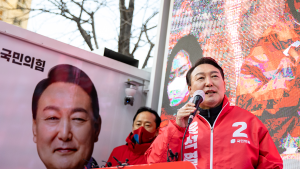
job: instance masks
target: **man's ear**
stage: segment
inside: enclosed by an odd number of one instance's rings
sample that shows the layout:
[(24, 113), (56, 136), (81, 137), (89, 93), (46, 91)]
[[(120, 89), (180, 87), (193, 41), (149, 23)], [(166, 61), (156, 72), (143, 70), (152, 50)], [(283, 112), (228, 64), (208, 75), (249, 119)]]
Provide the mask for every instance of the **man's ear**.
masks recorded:
[(134, 125), (135, 121), (133, 121), (132, 128), (132, 134), (134, 131)]
[(36, 144), (37, 142), (37, 133), (36, 120), (33, 120), (32, 128), (33, 134), (33, 140)]
[(155, 136), (158, 136), (160, 128), (159, 126), (156, 130)]
[(191, 87), (192, 86), (188, 86), (189, 96), (192, 97), (193, 97), (193, 93)]
[(99, 135), (101, 130), (101, 118), (100, 117), (96, 120), (95, 125), (96, 129), (95, 134), (95, 138), (94, 142), (97, 142), (98, 140)]

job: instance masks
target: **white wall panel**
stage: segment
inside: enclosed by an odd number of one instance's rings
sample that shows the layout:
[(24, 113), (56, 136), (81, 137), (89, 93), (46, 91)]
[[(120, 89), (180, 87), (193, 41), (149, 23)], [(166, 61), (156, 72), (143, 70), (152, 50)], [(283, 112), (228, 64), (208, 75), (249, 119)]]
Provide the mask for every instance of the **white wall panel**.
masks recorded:
[(120, 145), (125, 144), (125, 140), (131, 130), (133, 117), (138, 108), (145, 105), (146, 101), (146, 96), (142, 91), (142, 87), (139, 87), (135, 97), (134, 106), (124, 105), (125, 89), (127, 87), (125, 83), (128, 79), (143, 83), (143, 81), (149, 83), (150, 73), (96, 54), (76, 48), (72, 46), (53, 40), (5, 23), (0, 21), (0, 52), (3, 52), (3, 48), (9, 49), (13, 52), (17, 52), (46, 61), (44, 72), (39, 71), (26, 66), (23, 66), (12, 63), (12, 58), (8, 63), (5, 58), (0, 58), (0, 106), (1, 110), (0, 115), (0, 160), (1, 168), (45, 168), (37, 153), (36, 145), (33, 141), (31, 104), (32, 96), (35, 87), (39, 81), (46, 78), (49, 70), (53, 67), (59, 64), (69, 64), (77, 67), (84, 71), (92, 80), (96, 88), (98, 95), (100, 110), (100, 114), (102, 118), (102, 128), (99, 137), (99, 141), (95, 144), (93, 156), (99, 164), (103, 164), (102, 160), (107, 160), (113, 148)]

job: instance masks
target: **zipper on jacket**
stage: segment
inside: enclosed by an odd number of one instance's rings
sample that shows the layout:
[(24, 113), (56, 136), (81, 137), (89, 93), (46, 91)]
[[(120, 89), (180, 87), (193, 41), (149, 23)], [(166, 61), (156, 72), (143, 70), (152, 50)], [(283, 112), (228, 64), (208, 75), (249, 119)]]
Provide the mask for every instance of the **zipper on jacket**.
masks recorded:
[(211, 127), (211, 131), (210, 144), (211, 149), (210, 150), (210, 169), (213, 169), (213, 127)]
[(219, 116), (225, 107), (227, 106), (228, 102), (227, 102), (224, 107), (223, 106), (220, 112), (215, 120), (213, 124), (213, 126), (211, 126), (209, 122), (201, 115), (199, 114), (204, 120), (206, 120), (209, 125), (211, 130), (210, 143), (210, 169), (213, 169), (213, 131), (215, 123), (217, 120)]

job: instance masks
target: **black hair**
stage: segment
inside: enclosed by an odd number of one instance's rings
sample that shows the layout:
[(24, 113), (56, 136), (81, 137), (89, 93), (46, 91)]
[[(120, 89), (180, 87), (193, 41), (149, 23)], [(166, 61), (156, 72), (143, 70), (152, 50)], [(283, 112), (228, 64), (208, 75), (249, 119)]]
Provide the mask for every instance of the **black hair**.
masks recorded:
[(32, 99), (32, 111), (33, 119), (36, 119), (37, 112), (38, 106), (38, 102), (42, 94), (46, 89), (49, 86), (54, 83), (59, 82), (73, 83), (81, 87), (89, 96), (91, 100), (91, 106), (93, 111), (93, 115), (95, 120), (99, 118), (100, 120), (100, 127), (101, 125), (101, 117), (99, 113), (99, 106), (97, 92), (93, 83), (86, 73), (74, 66), (66, 64), (61, 64), (54, 67), (50, 70), (48, 74), (48, 78), (41, 80), (37, 85), (34, 91)]
[(300, 13), (296, 10), (294, 2), (294, 0), (286, 0), (286, 3), (288, 3), (288, 7), (290, 8), (290, 11), (293, 16), (297, 21), (299, 24), (300, 20)]
[(209, 64), (217, 68), (217, 70), (218, 68), (222, 76), (222, 77), (224, 81), (224, 74), (223, 69), (219, 65), (213, 58), (209, 57), (204, 57), (200, 59), (195, 63), (195, 66), (194, 64), (187, 73), (186, 77), (186, 81), (189, 87), (190, 85), (191, 87), (191, 75), (194, 69), (198, 66), (202, 64)]
[(148, 107), (140, 107), (137, 111), (133, 119), (133, 124), (138, 114), (142, 113), (140, 112), (144, 112), (146, 111), (151, 113), (155, 115), (156, 119), (155, 118), (156, 127), (157, 129), (160, 125), (161, 121), (161, 119), (156, 111)]

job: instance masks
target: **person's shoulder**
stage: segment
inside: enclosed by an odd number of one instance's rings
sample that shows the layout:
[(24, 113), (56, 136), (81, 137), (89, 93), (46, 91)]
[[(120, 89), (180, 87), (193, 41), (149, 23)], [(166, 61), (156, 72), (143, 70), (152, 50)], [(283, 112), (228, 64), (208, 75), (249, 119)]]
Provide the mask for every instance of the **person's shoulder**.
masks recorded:
[(118, 152), (124, 150), (124, 149), (128, 149), (128, 146), (126, 145), (120, 145), (122, 146), (118, 146), (113, 149), (113, 152), (116, 152), (114, 151)]
[(257, 116), (250, 112), (249, 111), (237, 106), (232, 106), (234, 107), (232, 111), (235, 113), (238, 113), (242, 119), (246, 121), (251, 122), (252, 126), (254, 125), (254, 126), (265, 129), (266, 131), (267, 129), (260, 119)]
[(247, 110), (244, 109), (238, 106), (231, 106), (233, 107), (232, 112), (236, 113), (241, 114), (243, 118), (248, 118), (253, 120), (260, 121), (258, 117), (252, 113)]
[(233, 107), (232, 111), (245, 114), (246, 115), (251, 117), (255, 117), (255, 115), (250, 112), (249, 111), (238, 106), (230, 106)]

